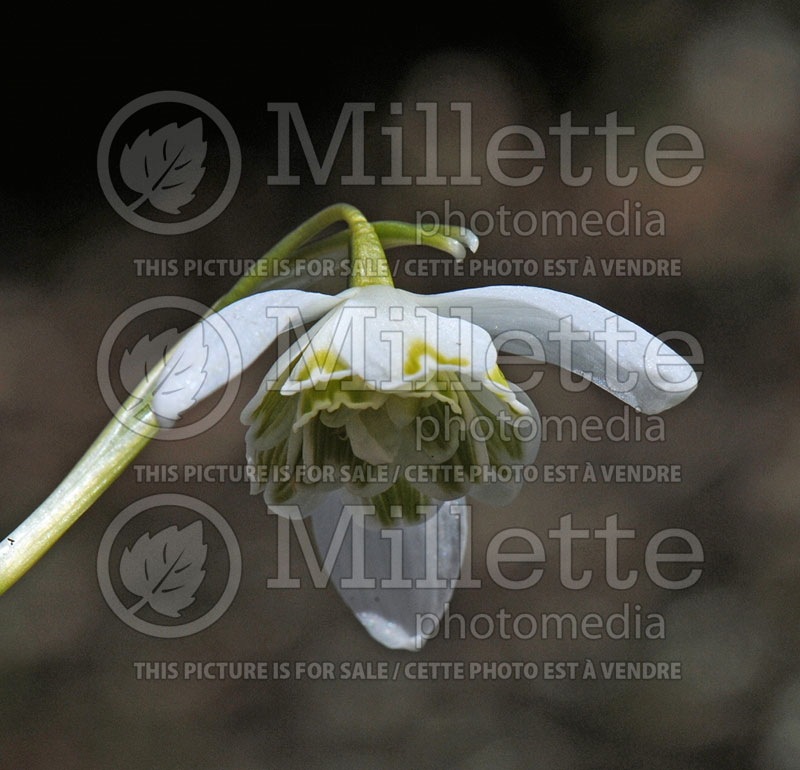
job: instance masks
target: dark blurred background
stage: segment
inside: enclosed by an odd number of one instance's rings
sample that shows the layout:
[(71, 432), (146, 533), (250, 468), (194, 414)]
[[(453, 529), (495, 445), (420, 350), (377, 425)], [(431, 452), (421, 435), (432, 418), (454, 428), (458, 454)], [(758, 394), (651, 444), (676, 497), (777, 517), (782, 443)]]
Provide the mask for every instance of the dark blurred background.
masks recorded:
[[(475, 504), (475, 575), (485, 582), (481, 591), (456, 591), (451, 608), (469, 618), (479, 613), (614, 612), (626, 601), (665, 616), (665, 640), (433, 640), (414, 659), (425, 661), (672, 660), (682, 662), (681, 681), (137, 681), (134, 661), (324, 660), (407, 661), (412, 654), (387, 651), (370, 639), (332, 588), (314, 591), (299, 561), (304, 590), (266, 590), (266, 577), (275, 575), (276, 522), (244, 484), (138, 483), (131, 468), (17, 586), (0, 599), (0, 765), (10, 768), (279, 767), (638, 768), (800, 768), (800, 675), (796, 654), (800, 625), (800, 524), (798, 363), (800, 188), (800, 11), (791, 3), (654, 2), (548, 3), (493, 36), (396, 33), (354, 47), (332, 29), (236, 51), (207, 43), (143, 59), (129, 45), (22, 48), (7, 58), (0, 233), (0, 464), (0, 529), (8, 533), (55, 487), (109, 418), (95, 378), (98, 347), (112, 320), (138, 300), (169, 293), (210, 303), (230, 286), (231, 278), (136, 277), (134, 259), (252, 259), (321, 207), (343, 199), (373, 218), (413, 219), (418, 210), (478, 210), (616, 209), (625, 198), (665, 213), (664, 237), (485, 236), (476, 258), (679, 258), (681, 276), (644, 278), (536, 276), (530, 283), (585, 296), (656, 332), (680, 328), (701, 340), (705, 359), (700, 387), (688, 401), (665, 415), (665, 442), (544, 442), (537, 463), (674, 463), (682, 465), (681, 484), (530, 484), (508, 509)], [(152, 639), (127, 627), (110, 612), (98, 588), (95, 556), (105, 527), (128, 504), (154, 492), (182, 492), (207, 501), (227, 518), (241, 543), (244, 568), (238, 596), (222, 620), (200, 634), (179, 640)], [(98, 141), (112, 116), (133, 98), (166, 88), (188, 91), (212, 102), (233, 125), (242, 148), (242, 182), (226, 211), (203, 229), (173, 238), (139, 231), (116, 214), (102, 194), (95, 169)], [(508, 592), (489, 581), (483, 559), (489, 539), (504, 526), (527, 527), (543, 537), (569, 512), (578, 526), (599, 527), (611, 513), (639, 534), (620, 567), (641, 569), (645, 542), (655, 531), (682, 526), (696, 534), (706, 551), (703, 577), (690, 591), (659, 590), (643, 576), (630, 591), (612, 592), (597, 579), (587, 591), (567, 591), (557, 580), (557, 550), (549, 540), (547, 577), (533, 589)], [(302, 176), (296, 188), (266, 184), (277, 171), (277, 122), (267, 103), (298, 101), (318, 152), (327, 147), (344, 102), (375, 102), (367, 121), (367, 173), (389, 173), (385, 126), (403, 126), (405, 174), (424, 174), (425, 123), (414, 102), (438, 102), (440, 174), (457, 175), (459, 124), (450, 102), (472, 103), (475, 186), (342, 187), (337, 180), (350, 169), (348, 133), (327, 185), (314, 185), (293, 134), (292, 171)], [(621, 140), (621, 166), (639, 165), (639, 179), (625, 189), (604, 180), (602, 139), (575, 139), (575, 166), (595, 169), (591, 183), (574, 189), (559, 182), (557, 142), (546, 131), (570, 110), (575, 125), (598, 126), (612, 110), (637, 136)], [(237, 417), (264, 372), (247, 372), (234, 410), (211, 430), (186, 442), (151, 442), (137, 464), (242, 463), (244, 434)], [(690, 186), (670, 188), (653, 183), (643, 168), (643, 146), (653, 129), (673, 123), (691, 127), (704, 140), (703, 174)], [(542, 135), (548, 152), (543, 177), (517, 189), (498, 185), (487, 172), (483, 148), (498, 127), (527, 125)], [(602, 390), (565, 394), (551, 369), (532, 397), (542, 415), (615, 416), (623, 407)], [(400, 276), (398, 285), (425, 293), (498, 281), (480, 276), (434, 280)], [(576, 549), (582, 568), (603, 569), (603, 549), (597, 543)], [(391, 101), (405, 105), (403, 117), (388, 114)]]

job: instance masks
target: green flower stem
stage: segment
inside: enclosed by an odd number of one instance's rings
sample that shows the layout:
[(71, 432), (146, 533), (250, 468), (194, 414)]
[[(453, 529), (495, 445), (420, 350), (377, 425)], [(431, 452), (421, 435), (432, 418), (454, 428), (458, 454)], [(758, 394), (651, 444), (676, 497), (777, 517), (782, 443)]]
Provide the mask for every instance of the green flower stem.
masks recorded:
[[(158, 432), (159, 426), (148, 405), (163, 361), (142, 381), (73, 469), (48, 498), (13, 532), (0, 543), (0, 595), (13, 585), (91, 505)], [(308, 220), (273, 247), (261, 261), (288, 258), (293, 251), (337, 221), (353, 219), (360, 212), (345, 204), (337, 204), (324, 210)], [(243, 276), (230, 291), (216, 302), (206, 316), (258, 290), (261, 279), (256, 275)]]
[[(465, 257), (465, 248), (475, 249), (473, 234), (458, 227), (440, 226), (436, 232), (428, 233), (416, 225), (397, 221), (379, 221), (371, 223), (383, 249), (417, 245), (427, 246), (448, 253), (459, 261)], [(308, 260), (326, 256), (346, 256), (348, 252), (350, 236), (348, 231), (343, 231), (302, 247), (292, 255), (292, 259), (304, 259)]]
[(351, 266), (350, 287), (360, 287), (372, 285), (383, 285), (393, 287), (391, 272), (378, 236), (373, 227), (356, 209), (347, 214), (347, 222), (352, 234), (351, 243)]
[[(457, 261), (463, 260), (467, 249), (474, 251), (477, 247), (477, 238), (470, 232), (458, 227), (440, 226), (437, 232), (426, 232), (416, 225), (394, 221), (377, 221), (372, 224), (384, 250), (407, 246), (427, 246), (448, 254)], [(347, 229), (301, 247), (291, 255), (290, 260), (310, 262), (326, 258), (336, 260), (342, 267), (350, 254), (350, 234)], [(307, 271), (298, 276), (286, 271), (286, 265), (273, 263), (264, 258), (252, 269), (260, 275), (259, 290), (272, 290), (280, 288), (304, 288), (322, 276), (311, 274)]]
[[(161, 428), (150, 408), (152, 392), (167, 355), (137, 387), (76, 465), (46, 500), (18, 527), (0, 543), (0, 595), (12, 586), (93, 503), (120, 474)], [(457, 258), (463, 256), (463, 243), (473, 248), (462, 230), (442, 228), (442, 232), (430, 234), (411, 224), (396, 222), (383, 222), (370, 225), (356, 208), (338, 203), (320, 212), (281, 240), (227, 293), (216, 302), (206, 315), (216, 312), (233, 302), (264, 289), (264, 275), (272, 261), (302, 257), (310, 259), (339, 254), (352, 242), (353, 276), (358, 272), (358, 281), (392, 283), (381, 242), (387, 247), (423, 244), (451, 253)], [(349, 230), (304, 246), (307, 242), (331, 225), (343, 220), (348, 224)]]
[(356, 235), (351, 222), (366, 221), (358, 210), (347, 204), (335, 204), (316, 214), (286, 236), (264, 255), (253, 268), (234, 285), (232, 289), (215, 302), (207, 315), (220, 310), (233, 302), (255, 293), (262, 288), (264, 270), (270, 263), (289, 258), (291, 254), (309, 240), (331, 225), (344, 220), (350, 227), (351, 235)]
[[(64, 533), (91, 505), (120, 474), (154, 435), (158, 434), (159, 428), (146, 400), (132, 396), (126, 401), (76, 465), (48, 498), (18, 527), (0, 543), (0, 595), (13, 585)], [(134, 393), (141, 395), (152, 386), (152, 381), (141, 383)], [(136, 430), (129, 426), (135, 422)]]

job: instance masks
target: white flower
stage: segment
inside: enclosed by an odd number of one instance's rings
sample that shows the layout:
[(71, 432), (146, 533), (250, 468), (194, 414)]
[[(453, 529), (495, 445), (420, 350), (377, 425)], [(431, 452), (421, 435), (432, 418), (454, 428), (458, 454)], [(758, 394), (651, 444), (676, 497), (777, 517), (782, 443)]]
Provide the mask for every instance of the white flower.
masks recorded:
[[(299, 339), (279, 358), (244, 411), (248, 463), (261, 475), (252, 485), (274, 509), (311, 515), (318, 541), (330, 542), (345, 501), (374, 504), (378, 521), (388, 526), (399, 511), (410, 523), (416, 520), (417, 506), (433, 505), (438, 514), (423, 525), (405, 527), (404, 577), (421, 577), (432, 559), (438, 559), (438, 577), (452, 579), (440, 588), (341, 588), (336, 578), (348, 574), (352, 532), (329, 571), (340, 592), (375, 639), (391, 647), (418, 649), (422, 642), (417, 624), (419, 612), (441, 616), (457, 578), (467, 537), (468, 516), (452, 514), (466, 493), (495, 504), (510, 503), (522, 484), (497, 482), (494, 471), (503, 466), (532, 464), (539, 446), (538, 414), (526, 394), (508, 383), (497, 365), (495, 338), (502, 334), (505, 350), (551, 362), (587, 377), (636, 409), (652, 415), (683, 401), (697, 386), (697, 375), (683, 358), (638, 326), (593, 303), (568, 294), (532, 287), (500, 286), (420, 296), (384, 284), (355, 287), (333, 296), (295, 290), (265, 292), (235, 302), (190, 331), (174, 351), (188, 361), (206, 361), (182, 372), (184, 399), (156, 388), (153, 411), (175, 417), (243, 371), (285, 331), (302, 329)], [(361, 530), (372, 578), (390, 577), (389, 542), (377, 528)], [(232, 334), (240, 350), (233, 351), (221, 341)], [(526, 433), (502, 429), (526, 420)], [(303, 471), (311, 467), (325, 471), (312, 478)], [(196, 355), (199, 346), (208, 346), (207, 357)], [(226, 335), (210, 332), (224, 322)], [(436, 436), (421, 429), (437, 425)], [(480, 436), (468, 428), (480, 423)]]
[[(437, 500), (457, 499), (468, 493), (499, 503), (511, 502), (521, 484), (471, 482), (478, 468), (491, 468), (512, 463), (531, 465), (539, 445), (538, 417), (528, 397), (508, 385), (496, 362), (497, 354), (489, 333), (465, 320), (441, 315), (422, 306), (423, 299), (390, 286), (369, 286), (344, 291), (335, 307), (279, 359), (241, 416), (248, 426), (247, 460), (256, 469), (289, 468), (289, 480), (256, 482), (253, 489), (263, 490), (267, 504), (293, 503), (311, 508), (321, 495), (344, 486), (351, 493), (376, 503), (378, 519), (389, 524), (391, 504), (402, 504), (405, 517), (414, 519), (416, 505), (426, 503), (424, 496)], [(524, 417), (533, 423), (529, 441), (501, 440), (498, 420)], [(456, 426), (466, 427), (480, 417), (495, 435), (488, 441), (471, 441), (467, 430), (462, 441)], [(330, 480), (307, 484), (298, 479), (297, 466), (327, 468), (332, 474)], [(425, 478), (407, 471), (418, 466), (427, 469)], [(421, 435), (422, 427), (432, 423), (438, 428)]]

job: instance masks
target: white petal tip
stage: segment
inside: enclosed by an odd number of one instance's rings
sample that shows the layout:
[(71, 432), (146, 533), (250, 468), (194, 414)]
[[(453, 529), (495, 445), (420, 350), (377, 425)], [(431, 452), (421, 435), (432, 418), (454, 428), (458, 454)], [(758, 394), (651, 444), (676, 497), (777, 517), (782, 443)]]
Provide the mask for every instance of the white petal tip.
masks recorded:
[(472, 253), (476, 252), (479, 246), (479, 239), (477, 235), (469, 229), (463, 228), (461, 232), (462, 237), (461, 240)]
[(411, 635), (400, 625), (387, 619), (376, 613), (363, 611), (355, 613), (357, 618), (368, 632), (377, 642), (390, 649), (401, 649), (414, 652), (419, 651), (425, 643), (426, 639), (421, 635)]
[(466, 252), (464, 246), (458, 241), (453, 239), (449, 239), (453, 242), (450, 247), (450, 252), (453, 258), (458, 262), (463, 262), (466, 256)]
[(637, 406), (646, 414), (658, 414), (681, 403), (695, 391), (699, 382), (699, 377), (688, 362), (671, 350), (668, 358), (673, 358), (674, 362), (670, 361), (665, 362), (663, 355), (658, 366), (651, 365), (651, 361), (646, 363), (645, 370), (646, 376), (650, 386), (642, 395), (642, 403)]

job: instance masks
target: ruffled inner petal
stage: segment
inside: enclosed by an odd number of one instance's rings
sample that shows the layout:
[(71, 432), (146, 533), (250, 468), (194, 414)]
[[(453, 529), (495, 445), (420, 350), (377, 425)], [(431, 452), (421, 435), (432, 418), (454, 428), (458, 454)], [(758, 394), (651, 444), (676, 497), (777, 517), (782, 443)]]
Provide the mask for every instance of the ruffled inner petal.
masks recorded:
[[(247, 455), (262, 481), (254, 486), (270, 504), (312, 501), (334, 489), (343, 488), (378, 507), (383, 521), (399, 500), (452, 500), (471, 492), (499, 505), (511, 501), (521, 485), (497, 479), (498, 467), (533, 463), (538, 447), (538, 430), (533, 441), (522, 442), (509, 431), (512, 421), (526, 418), (538, 428), (538, 415), (526, 395), (508, 383), (496, 363), (496, 353), (487, 333), (459, 319), (443, 319), (463, 337), (442, 352), (437, 348), (413, 343), (401, 348), (405, 380), (398, 389), (385, 389), (355, 373), (343, 347), (325, 347), (325, 340), (343, 339), (335, 327), (341, 308), (337, 308), (280, 358), (243, 414), (243, 421), (250, 426), (247, 435)], [(400, 316), (389, 308), (379, 331), (394, 334), (401, 325)], [(379, 361), (380, 356), (371, 355), (373, 344), (365, 361)], [(362, 369), (365, 375), (379, 370)], [(434, 318), (433, 329), (442, 326)]]

